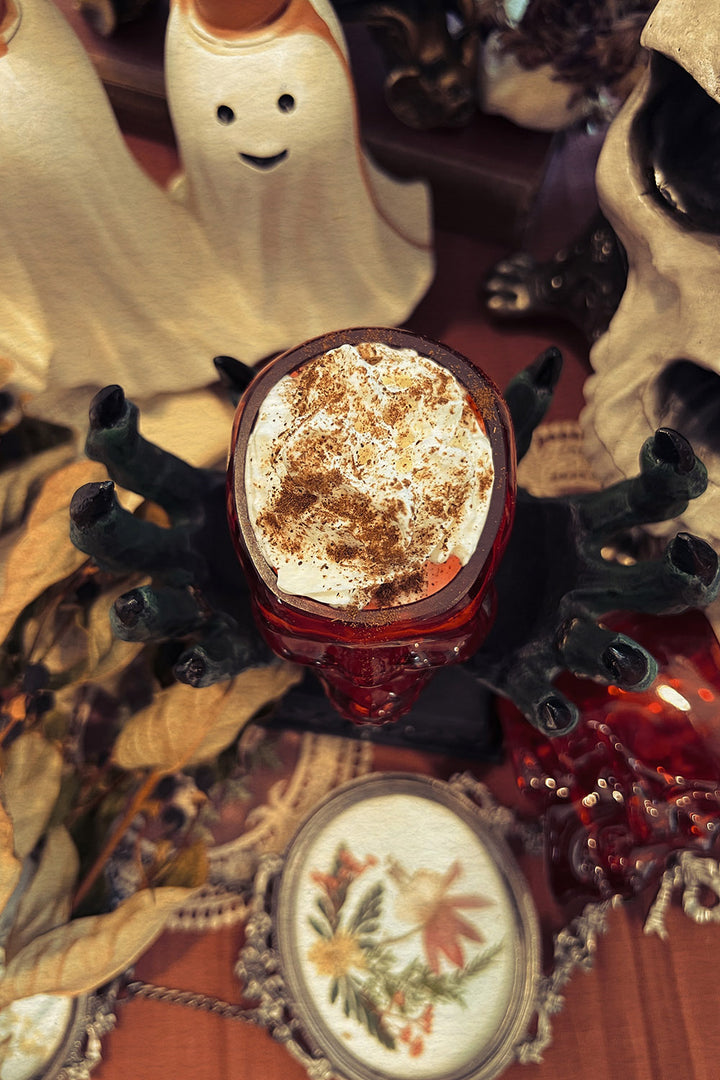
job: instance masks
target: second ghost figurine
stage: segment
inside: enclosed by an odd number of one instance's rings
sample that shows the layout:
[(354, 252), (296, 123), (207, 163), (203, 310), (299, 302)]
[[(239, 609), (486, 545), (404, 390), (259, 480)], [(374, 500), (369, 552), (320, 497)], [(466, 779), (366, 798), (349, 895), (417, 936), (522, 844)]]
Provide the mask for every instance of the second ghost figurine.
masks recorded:
[(341, 29), (328, 0), (249, 0), (241, 5), (227, 0), (174, 0), (166, 38), (166, 73), (168, 100), (184, 168), (172, 191), (200, 221), (225, 270), (238, 276), (254, 314), (264, 324), (272, 350), (284, 349), (325, 331), (357, 325), (396, 325), (405, 321), (429, 287), (433, 272), (429, 194), (425, 184), (392, 179), (373, 164), (361, 148), (354, 88)]

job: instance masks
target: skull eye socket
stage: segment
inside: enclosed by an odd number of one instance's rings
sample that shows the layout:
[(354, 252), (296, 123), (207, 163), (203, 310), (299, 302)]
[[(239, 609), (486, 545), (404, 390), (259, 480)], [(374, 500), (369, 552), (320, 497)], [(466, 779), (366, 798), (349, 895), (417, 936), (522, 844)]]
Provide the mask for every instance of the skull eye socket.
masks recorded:
[(677, 359), (667, 364), (661, 373), (656, 383), (657, 411), (662, 423), (678, 430), (689, 440), (700, 457), (709, 452), (716, 455), (720, 452), (720, 375), (714, 371), (685, 359)]
[(219, 122), (224, 125), (229, 125), (236, 119), (234, 109), (226, 105), (222, 104), (216, 109), (216, 115)]
[(653, 54), (648, 101), (635, 120), (631, 138), (638, 162), (647, 180), (649, 194), (686, 228), (720, 234), (720, 106), (682, 67), (660, 54)]

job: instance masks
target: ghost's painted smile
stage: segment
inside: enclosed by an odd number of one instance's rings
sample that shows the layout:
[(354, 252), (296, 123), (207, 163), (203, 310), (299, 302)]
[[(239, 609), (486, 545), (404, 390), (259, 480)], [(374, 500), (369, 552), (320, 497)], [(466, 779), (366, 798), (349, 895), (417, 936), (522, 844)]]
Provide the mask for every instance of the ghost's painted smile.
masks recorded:
[(288, 154), (288, 150), (284, 148), (280, 153), (270, 156), (261, 157), (243, 153), (239, 153), (239, 156), (243, 162), (255, 168), (266, 171), (275, 167), (287, 158)]

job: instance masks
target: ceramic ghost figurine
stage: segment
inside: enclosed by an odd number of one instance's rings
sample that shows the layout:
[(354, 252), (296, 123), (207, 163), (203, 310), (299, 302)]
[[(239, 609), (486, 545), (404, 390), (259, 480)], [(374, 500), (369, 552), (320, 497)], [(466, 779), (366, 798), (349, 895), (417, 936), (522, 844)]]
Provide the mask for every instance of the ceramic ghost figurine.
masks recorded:
[[(85, 430), (89, 397), (101, 385), (118, 382), (149, 404), (148, 424), (152, 423), (154, 399), (179, 420), (170, 396), (202, 389), (217, 380), (212, 357), (223, 353), (254, 361), (270, 352), (266, 335), (236, 279), (224, 276), (197, 222), (144, 174), (126, 148), (101, 85), (82, 46), (54, 5), (46, 0), (7, 0), (0, 22), (0, 360), (5, 382), (32, 415)], [(188, 430), (194, 427), (201, 442), (208, 439), (191, 417), (180, 441), (184, 453), (188, 448)], [(202, 403), (191, 405), (196, 417)]]
[(683, 514), (682, 523), (689, 529), (720, 543), (720, 188), (720, 19), (715, 5), (705, 0), (660, 0), (641, 35), (651, 57), (647, 74), (610, 128), (598, 165), (597, 184), (603, 208), (627, 251), (629, 267), (628, 285), (608, 330), (591, 351), (594, 373), (587, 383), (585, 408), (582, 418), (588, 454), (601, 480), (631, 475), (636, 465), (636, 446), (663, 423), (686, 434), (708, 468), (710, 482), (706, 493)]
[(370, 161), (360, 146), (355, 94), (342, 33), (328, 0), (246, 0), (179, 0), (173, 3), (166, 38), (166, 73), (168, 100), (184, 170), (174, 191), (200, 222), (227, 272), (235, 274), (251, 298), (252, 306), (278, 350), (327, 331), (358, 325), (395, 325), (404, 322), (425, 292), (432, 278), (429, 199), (425, 184), (393, 180)]

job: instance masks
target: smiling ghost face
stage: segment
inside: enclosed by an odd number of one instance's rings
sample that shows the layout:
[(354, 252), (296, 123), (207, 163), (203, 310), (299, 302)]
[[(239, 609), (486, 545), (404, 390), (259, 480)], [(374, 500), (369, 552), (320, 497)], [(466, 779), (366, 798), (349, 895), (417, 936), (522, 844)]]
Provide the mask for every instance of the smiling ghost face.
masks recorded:
[[(243, 164), (260, 171), (268, 171), (275, 168), (286, 160), (289, 152), (287, 146), (275, 153), (260, 155), (239, 151), (238, 155)], [(228, 126), (235, 123), (237, 116), (234, 109), (226, 104), (217, 106), (216, 116), (219, 123)], [(283, 113), (289, 113), (294, 111), (296, 106), (295, 96), (284, 91), (278, 98), (276, 104), (279, 111)], [(291, 132), (280, 132), (287, 139), (291, 136)]]
[[(214, 132), (214, 142), (219, 153), (228, 152), (249, 168), (264, 172), (274, 169), (287, 160), (291, 149), (296, 150), (296, 140), (307, 142), (308, 133), (303, 137), (303, 121), (307, 122), (308, 113), (306, 89), (295, 72), (289, 77), (274, 64), (260, 58), (253, 58), (237, 68), (233, 78), (227, 80), (227, 86), (214, 88), (215, 94), (222, 99), (215, 109), (214, 118), (221, 129)], [(211, 108), (207, 109), (206, 123), (211, 124)], [(302, 106), (298, 112), (298, 95)]]
[[(192, 199), (201, 217), (205, 194), (215, 206), (238, 194), (238, 189), (250, 187), (275, 175), (284, 183), (307, 181), (312, 169), (334, 167), (348, 154), (356, 156), (353, 107), (344, 66), (338, 54), (326, 42), (310, 34), (300, 33), (273, 40), (272, 47), (239, 46), (221, 55), (197, 50), (193, 55), (192, 93), (173, 94), (173, 117), (186, 174), (192, 179)], [(186, 60), (184, 78), (188, 86)], [(300, 193), (287, 192), (291, 199)]]

